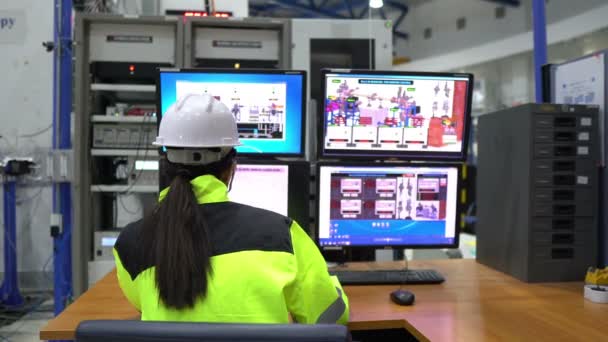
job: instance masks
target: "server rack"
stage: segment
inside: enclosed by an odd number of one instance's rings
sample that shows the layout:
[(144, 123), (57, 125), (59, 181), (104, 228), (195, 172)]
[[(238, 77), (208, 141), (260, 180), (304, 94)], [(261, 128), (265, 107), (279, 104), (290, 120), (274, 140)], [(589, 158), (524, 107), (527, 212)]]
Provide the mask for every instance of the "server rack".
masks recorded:
[(597, 263), (598, 181), (599, 142), (598, 131), (598, 108), (592, 106), (570, 105), (528, 104), (481, 116), (479, 120), (478, 138), (479, 142), (477, 194), (477, 261), (528, 282), (583, 280), (587, 267)]
[(197, 67), (222, 68), (291, 69), (291, 25), (289, 20), (262, 18), (232, 18), (228, 19), (183, 17), (184, 33), (184, 66), (190, 68)]
[[(149, 199), (155, 197), (159, 187), (138, 184), (137, 173), (133, 179), (126, 168), (129, 159), (145, 157), (152, 160), (158, 152), (146, 145), (150, 136), (156, 133), (154, 99), (155, 88), (153, 75), (157, 66), (172, 66), (179, 67), (183, 65), (183, 28), (177, 17), (140, 17), (94, 14), (77, 14), (75, 22), (74, 105), (74, 197), (74, 227), (72, 241), (73, 275), (74, 295), (77, 296), (86, 290), (89, 285), (90, 267), (95, 267), (93, 255), (95, 232), (113, 230), (118, 215), (116, 203), (123, 196), (138, 196), (142, 194)], [(109, 171), (114, 161), (126, 177), (122, 182), (116, 182), (117, 175)], [(116, 104), (122, 102), (128, 104), (141, 103), (139, 109), (117, 108)], [(96, 129), (104, 131), (109, 135), (96, 135)], [(117, 162), (122, 158), (125, 163)], [(115, 181), (108, 181), (108, 176)]]

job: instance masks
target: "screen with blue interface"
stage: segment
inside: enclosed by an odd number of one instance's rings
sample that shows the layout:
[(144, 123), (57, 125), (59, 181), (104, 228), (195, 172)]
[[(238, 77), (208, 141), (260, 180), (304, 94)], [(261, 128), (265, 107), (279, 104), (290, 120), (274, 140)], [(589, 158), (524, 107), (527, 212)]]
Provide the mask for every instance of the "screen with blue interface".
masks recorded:
[(427, 246), (452, 245), (456, 243), (457, 194), (458, 190), (458, 170), (457, 166), (334, 166), (322, 165), (319, 170), (319, 208), (318, 239), (320, 246)]
[(236, 119), (240, 138), (243, 145), (237, 148), (238, 153), (286, 155), (298, 155), (303, 153), (303, 132), (305, 77), (304, 72), (244, 72), (208, 70), (203, 69), (195, 71), (160, 71), (160, 113), (165, 113), (175, 102), (189, 94), (210, 94), (227, 106)]

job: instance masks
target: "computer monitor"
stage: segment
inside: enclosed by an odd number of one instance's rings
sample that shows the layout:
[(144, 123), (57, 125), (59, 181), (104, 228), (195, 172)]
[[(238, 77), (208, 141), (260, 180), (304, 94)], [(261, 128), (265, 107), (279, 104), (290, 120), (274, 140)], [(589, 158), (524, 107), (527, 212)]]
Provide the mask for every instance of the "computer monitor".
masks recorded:
[(458, 246), (458, 236), (456, 228), (459, 185), (459, 165), (420, 164), (396, 165), (360, 165), (352, 164), (320, 164), (318, 171), (318, 206), (317, 239), (321, 248), (338, 246), (351, 247), (391, 247), (414, 248), (444, 248)]
[(408, 72), (331, 69), (323, 69), (324, 101), (320, 107), (321, 127), (320, 155), (326, 157), (348, 157), (416, 159), (455, 160), (466, 160), (473, 80), (472, 74), (426, 73)]
[[(310, 223), (310, 197), (310, 163), (303, 161), (256, 160), (237, 158), (237, 167), (228, 196), (229, 200), (235, 202), (269, 210), (289, 217), (295, 220), (307, 231)], [(161, 191), (169, 185), (169, 177), (162, 166), (159, 171), (159, 186)]]
[(310, 224), (310, 163), (303, 161), (294, 161), (264, 160), (238, 159), (237, 168), (232, 186), (228, 196), (231, 201), (273, 211), (291, 218), (297, 221), (303, 229), (307, 231)]
[[(228, 106), (237, 122), (240, 139), (243, 144), (236, 149), (241, 154), (272, 156), (302, 156), (304, 149), (304, 136), (306, 105), (306, 73), (302, 71), (222, 69), (161, 69), (157, 82), (157, 100), (160, 113), (164, 113), (178, 100), (189, 94), (210, 94)], [(159, 121), (163, 119), (161, 114)]]
[(231, 201), (273, 211), (286, 216), (288, 215), (289, 185), (289, 165), (269, 164), (242, 164), (238, 163), (229, 195)]

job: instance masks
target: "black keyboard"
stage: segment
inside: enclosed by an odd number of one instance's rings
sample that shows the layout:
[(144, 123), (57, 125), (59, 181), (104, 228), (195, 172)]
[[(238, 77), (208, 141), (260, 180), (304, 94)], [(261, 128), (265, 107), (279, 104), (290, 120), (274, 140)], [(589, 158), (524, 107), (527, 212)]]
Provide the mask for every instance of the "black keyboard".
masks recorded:
[(434, 270), (425, 270), (417, 269), (415, 270), (377, 270), (363, 271), (341, 270), (330, 270), (329, 273), (338, 277), (342, 285), (362, 285), (385, 284), (439, 284), (444, 282), (445, 280), (441, 274)]

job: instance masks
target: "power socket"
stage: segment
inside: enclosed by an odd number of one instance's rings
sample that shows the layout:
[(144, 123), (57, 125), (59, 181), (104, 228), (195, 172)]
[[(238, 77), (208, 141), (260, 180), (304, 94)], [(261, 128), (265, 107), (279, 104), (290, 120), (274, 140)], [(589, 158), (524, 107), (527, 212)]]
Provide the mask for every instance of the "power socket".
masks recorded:
[(53, 213), (51, 214), (50, 223), (50, 234), (53, 238), (57, 237), (61, 235), (63, 231), (62, 220), (62, 215), (60, 214)]

